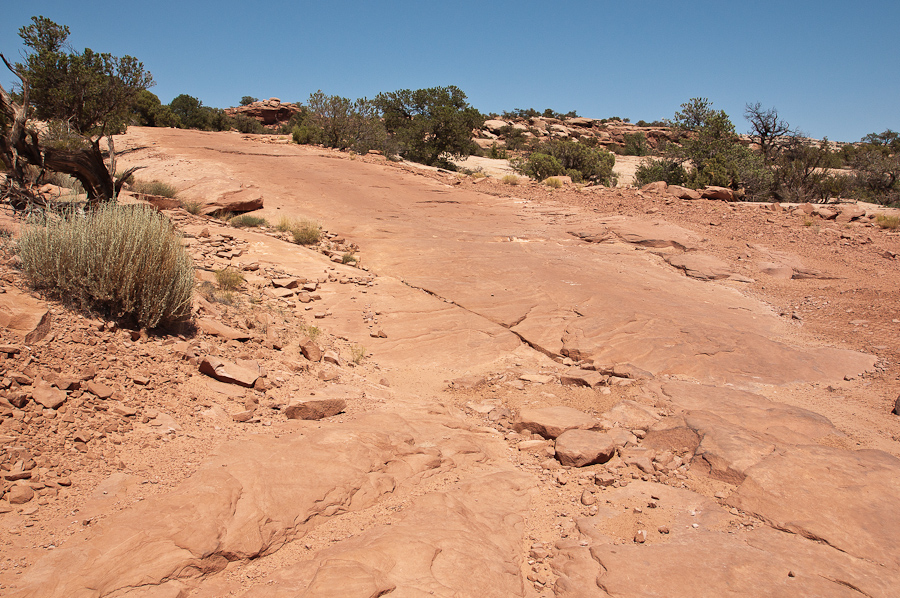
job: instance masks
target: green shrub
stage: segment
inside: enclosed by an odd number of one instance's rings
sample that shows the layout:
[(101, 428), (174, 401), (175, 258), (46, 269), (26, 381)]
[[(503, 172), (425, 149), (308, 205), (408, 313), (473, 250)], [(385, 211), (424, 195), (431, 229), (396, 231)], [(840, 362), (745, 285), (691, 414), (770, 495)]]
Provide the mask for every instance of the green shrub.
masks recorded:
[(615, 156), (608, 151), (590, 146), (578, 141), (562, 141), (558, 140), (540, 144), (537, 149), (524, 160), (513, 161), (513, 167), (524, 174), (536, 180), (544, 180), (550, 176), (567, 175), (577, 182), (587, 181), (609, 185), (613, 178), (612, 170), (615, 163)]
[(646, 137), (643, 133), (636, 132), (624, 135), (624, 144), (618, 148), (617, 154), (627, 156), (647, 156), (650, 152)]
[(177, 193), (176, 187), (158, 180), (149, 181), (135, 180), (132, 186), (132, 190), (134, 193), (158, 196), (175, 199)]
[(230, 268), (223, 268), (225, 269), (216, 270), (214, 273), (219, 288), (224, 291), (233, 291), (239, 289), (245, 280), (242, 274), (237, 270)]
[(686, 170), (679, 161), (670, 159), (645, 159), (637, 168), (635, 172), (635, 182), (636, 186), (640, 187), (653, 182), (664, 181), (668, 184), (679, 185), (685, 185), (688, 177)]
[(248, 134), (265, 134), (267, 131), (261, 122), (254, 118), (244, 115), (237, 115), (231, 119), (231, 125), (241, 133)]
[(293, 237), (294, 242), (301, 245), (312, 245), (318, 243), (321, 237), (321, 228), (316, 222), (305, 220), (293, 224), (290, 230)]
[(348, 252), (342, 255), (342, 264), (355, 264), (359, 261), (353, 254)]
[(61, 298), (79, 302), (84, 305), (104, 310), (114, 317), (132, 317), (139, 325), (150, 328), (189, 316), (194, 285), (194, 272), (191, 259), (181, 244), (181, 239), (167, 218), (151, 207), (108, 204), (86, 214), (68, 213), (65, 217), (49, 216), (29, 220), (18, 244), (24, 271), (33, 285)]
[(321, 139), (320, 131), (309, 125), (301, 125), (297, 126), (294, 126), (291, 132), (293, 141), (294, 143), (306, 145), (319, 143)]
[(493, 143), (490, 148), (488, 153), (488, 157), (495, 159), (507, 159), (508, 155), (506, 149), (502, 147), (498, 147), (496, 143)]
[(228, 221), (231, 226), (239, 228), (248, 227), (254, 227), (265, 226), (268, 224), (265, 218), (248, 214), (242, 214), (237, 216), (232, 217)]

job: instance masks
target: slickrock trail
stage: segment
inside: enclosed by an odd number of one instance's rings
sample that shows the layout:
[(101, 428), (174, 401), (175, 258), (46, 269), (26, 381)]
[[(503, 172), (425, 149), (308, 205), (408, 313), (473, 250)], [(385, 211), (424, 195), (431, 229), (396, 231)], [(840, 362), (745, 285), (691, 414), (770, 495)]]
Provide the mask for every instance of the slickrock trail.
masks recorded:
[[(337, 247), (358, 246), (361, 270), (281, 240), (275, 233), (238, 229), (173, 210), (200, 268), (243, 267), (253, 302), (241, 308), (199, 301), (199, 336), (178, 342), (130, 336), (118, 345), (123, 369), (104, 378), (120, 392), (108, 399), (91, 390), (79, 414), (137, 407), (144, 418), (116, 431), (111, 454), (122, 467), (73, 460), (72, 476), (83, 471), (84, 480), (36, 509), (5, 509), (0, 529), (25, 570), (0, 569), (4, 596), (31, 597), (556, 596), (893, 596), (900, 584), (900, 425), (883, 405), (897, 395), (896, 297), (871, 328), (871, 344), (846, 342), (809, 315), (811, 334), (758, 297), (794, 304), (796, 289), (852, 278), (838, 261), (803, 259), (782, 247), (704, 232), (681, 207), (721, 226), (737, 209), (617, 189), (555, 196), (529, 185), (507, 188), (371, 157), (357, 158), (315, 148), (261, 142), (238, 135), (134, 128), (116, 146), (136, 149), (119, 162), (147, 166), (138, 176), (172, 181), (188, 198), (210, 193), (264, 199), (263, 216), (312, 218), (323, 224)], [(7, 358), (16, 367), (43, 367), (45, 353), (70, 359), (56, 374), (75, 367), (81, 329), (54, 309), (56, 333)], [(848, 240), (870, 234), (863, 246), (896, 252), (897, 238), (859, 227)], [(289, 419), (291, 409), (332, 409), (319, 420)], [(307, 336), (313, 324), (327, 334), (325, 357)], [(59, 445), (75, 455), (107, 437)], [(878, 289), (896, 285), (896, 262), (891, 261)], [(166, 381), (142, 382), (130, 362)], [(659, 206), (637, 212), (624, 204), (651, 200)], [(764, 212), (743, 207), (748, 227)], [(49, 549), (43, 535), (68, 536)]]

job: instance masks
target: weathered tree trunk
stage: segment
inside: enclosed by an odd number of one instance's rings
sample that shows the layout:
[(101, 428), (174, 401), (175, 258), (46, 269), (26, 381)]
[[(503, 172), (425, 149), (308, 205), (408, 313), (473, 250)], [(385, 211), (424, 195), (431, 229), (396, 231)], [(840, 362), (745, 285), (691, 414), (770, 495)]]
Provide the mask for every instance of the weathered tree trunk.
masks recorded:
[(99, 139), (91, 140), (89, 148), (78, 150), (66, 150), (42, 147), (37, 132), (27, 126), (27, 115), (29, 88), (27, 79), (15, 70), (1, 53), (2, 62), (23, 81), (23, 105), (18, 105), (0, 85), (0, 124), (5, 120), (9, 125), (0, 137), (0, 159), (9, 170), (5, 194), (18, 203), (25, 197), (31, 197), (31, 202), (40, 205), (47, 204), (29, 191), (25, 173), (25, 165), (30, 164), (40, 168), (71, 175), (83, 185), (90, 205), (104, 201), (115, 200), (124, 182), (138, 167), (130, 169), (118, 181), (114, 180), (115, 157), (113, 142), (109, 139), (109, 148), (111, 167), (107, 167), (99, 145)]

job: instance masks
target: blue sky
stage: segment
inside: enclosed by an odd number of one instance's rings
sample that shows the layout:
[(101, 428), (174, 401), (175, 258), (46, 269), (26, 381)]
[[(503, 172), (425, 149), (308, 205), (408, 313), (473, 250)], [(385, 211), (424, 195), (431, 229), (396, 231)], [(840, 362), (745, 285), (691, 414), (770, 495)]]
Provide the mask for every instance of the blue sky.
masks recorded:
[[(770, 1), (742, 2), (720, 1), (473, 1), (435, 2), (427, 0), (233, 1), (203, 2), (160, 0), (35, 0), (4, 3), (0, 25), (0, 52), (17, 59), (23, 46), (16, 32), (38, 14), (70, 27), (72, 47), (138, 57), (155, 78), (154, 91), (165, 104), (182, 92), (199, 98), (206, 106), (236, 106), (243, 95), (304, 102), (314, 90), (354, 98), (400, 89), (455, 85), (465, 91), (471, 104), (485, 113), (522, 108), (551, 109), (596, 118), (616, 116), (648, 120), (668, 118), (690, 97), (706, 97), (730, 115), (740, 133), (748, 129), (743, 114), (745, 104), (758, 101), (813, 137), (855, 142), (867, 133), (900, 128), (900, 50), (897, 45), (900, 2)], [(0, 82), (7, 87), (14, 79), (3, 71)]]

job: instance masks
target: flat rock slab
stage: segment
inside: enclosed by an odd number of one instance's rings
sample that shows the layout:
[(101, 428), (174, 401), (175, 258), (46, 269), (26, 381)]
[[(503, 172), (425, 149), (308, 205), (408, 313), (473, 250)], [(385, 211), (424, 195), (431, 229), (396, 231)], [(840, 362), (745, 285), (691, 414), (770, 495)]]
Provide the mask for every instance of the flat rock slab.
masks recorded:
[(49, 333), (51, 324), (51, 315), (45, 303), (13, 288), (7, 288), (5, 293), (0, 294), (0, 326), (18, 335), (25, 344), (32, 344), (42, 339)]
[(46, 409), (56, 409), (62, 405), (67, 399), (67, 393), (52, 386), (46, 383), (44, 384), (36, 384), (32, 392), (32, 399)]
[(317, 553), (313, 558), (276, 573), (271, 580), (252, 589), (242, 598), (302, 596), (310, 598), (398, 596), (435, 596), (449, 598), (463, 596), (505, 597), (522, 596), (520, 555), (524, 524), (522, 514), (527, 510), (532, 477), (516, 472), (503, 472), (475, 479), (450, 492), (434, 493), (420, 498), (404, 509), (402, 519), (388, 526), (379, 526), (351, 539)]
[(323, 399), (321, 400), (310, 400), (292, 404), (287, 407), (284, 412), (287, 419), (318, 420), (336, 415), (342, 412), (346, 407), (346, 401), (342, 399)]
[(746, 471), (746, 479), (729, 499), (729, 504), (758, 516), (774, 527), (820, 540), (844, 552), (885, 566), (895, 571), (900, 571), (900, 544), (896, 541), (900, 534), (900, 459), (881, 451), (869, 450), (851, 451), (822, 446), (808, 445), (780, 449)]
[(219, 381), (242, 386), (247, 388), (252, 387), (259, 377), (258, 373), (242, 367), (238, 365), (215, 357), (210, 356), (203, 359), (199, 367), (199, 371), (214, 378)]
[(199, 318), (196, 324), (199, 329), (208, 334), (231, 340), (244, 341), (249, 340), (251, 336), (249, 333), (235, 329), (225, 325), (220, 322), (206, 318)]
[(597, 421), (591, 416), (583, 412), (570, 407), (561, 406), (536, 409), (524, 409), (520, 411), (517, 421), (513, 423), (513, 428), (519, 432), (526, 430), (532, 433), (537, 434), (549, 439), (555, 439), (565, 431), (575, 429), (589, 429), (598, 425)]
[(562, 465), (568, 466), (579, 467), (600, 463), (607, 463), (616, 453), (616, 444), (613, 438), (607, 433), (588, 430), (574, 429), (565, 432), (557, 437), (555, 448), (556, 457)]
[(599, 223), (604, 225), (624, 242), (647, 247), (661, 248), (672, 247), (682, 250), (691, 250), (697, 248), (699, 240), (695, 233), (679, 226), (657, 221), (647, 221), (623, 217), (601, 218)]

